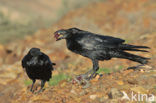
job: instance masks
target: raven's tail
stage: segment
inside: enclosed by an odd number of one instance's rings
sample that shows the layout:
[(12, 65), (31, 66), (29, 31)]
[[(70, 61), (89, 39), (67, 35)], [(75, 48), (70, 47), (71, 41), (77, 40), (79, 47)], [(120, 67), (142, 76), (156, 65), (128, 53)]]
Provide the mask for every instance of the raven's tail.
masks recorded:
[(131, 51), (135, 51), (148, 52), (147, 50), (139, 50), (142, 49), (150, 49), (150, 47), (144, 46), (138, 46), (126, 44), (123, 44), (119, 46), (119, 49), (124, 50)]
[(115, 56), (118, 58), (123, 58), (128, 59), (133, 61), (138, 62), (142, 64), (147, 64), (148, 63), (150, 58), (147, 58), (140, 56), (129, 53), (125, 52), (121, 52), (121, 51), (116, 54), (119, 54)]
[(52, 65), (56, 65), (56, 63), (52, 63)]

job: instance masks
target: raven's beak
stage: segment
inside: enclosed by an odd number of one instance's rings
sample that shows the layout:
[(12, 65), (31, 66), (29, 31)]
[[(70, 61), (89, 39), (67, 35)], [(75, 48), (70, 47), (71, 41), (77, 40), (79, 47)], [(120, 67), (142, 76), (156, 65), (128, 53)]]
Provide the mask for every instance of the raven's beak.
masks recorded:
[(56, 39), (56, 41), (63, 39), (63, 34), (58, 33), (60, 32), (56, 32), (55, 31), (54, 36)]
[(38, 55), (42, 55), (42, 53), (41, 52), (37, 52)]

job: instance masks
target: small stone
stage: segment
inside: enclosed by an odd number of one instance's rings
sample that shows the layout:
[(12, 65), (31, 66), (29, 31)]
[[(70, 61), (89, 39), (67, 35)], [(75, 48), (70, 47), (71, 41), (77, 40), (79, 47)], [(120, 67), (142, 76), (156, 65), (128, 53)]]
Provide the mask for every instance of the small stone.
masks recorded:
[(99, 80), (100, 76), (101, 75), (96, 75), (96, 77), (95, 78), (90, 81), (92, 82), (97, 82)]
[(149, 90), (146, 89), (140, 86), (135, 86), (137, 87), (130, 88), (131, 90), (137, 93), (146, 94), (147, 94)]
[(90, 99), (95, 100), (97, 97), (97, 95), (90, 95)]
[(80, 96), (86, 95), (88, 93), (86, 91), (82, 91), (81, 93), (80, 91)]
[(123, 85), (124, 83), (124, 82), (120, 80), (115, 82), (119, 85)]
[(77, 92), (76, 94), (75, 89), (74, 91), (72, 88), (71, 93), (77, 95)]
[(100, 102), (103, 102), (101, 103), (105, 102), (108, 98), (107, 94), (106, 96), (100, 98)]
[(133, 85), (138, 84), (138, 81), (135, 79), (128, 79), (127, 81), (128, 83)]
[(122, 97), (123, 95), (119, 90), (115, 88), (111, 88), (110, 93), (108, 95), (110, 99), (117, 99)]
[(140, 72), (144, 73), (145, 71), (146, 70), (140, 69)]

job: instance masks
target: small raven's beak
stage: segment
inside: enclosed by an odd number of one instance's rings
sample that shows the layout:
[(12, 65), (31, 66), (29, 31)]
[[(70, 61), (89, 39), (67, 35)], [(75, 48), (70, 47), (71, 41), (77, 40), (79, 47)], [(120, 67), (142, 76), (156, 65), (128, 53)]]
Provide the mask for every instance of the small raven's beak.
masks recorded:
[(43, 54), (39, 51), (38, 53), (37, 51), (37, 55), (41, 55)]

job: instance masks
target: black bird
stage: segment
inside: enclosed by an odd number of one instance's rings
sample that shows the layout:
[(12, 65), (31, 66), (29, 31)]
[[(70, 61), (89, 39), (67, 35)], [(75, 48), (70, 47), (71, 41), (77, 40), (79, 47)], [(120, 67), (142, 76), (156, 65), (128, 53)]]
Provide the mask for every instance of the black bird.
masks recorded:
[(34, 92), (33, 91), (33, 87), (36, 80), (37, 79), (41, 80), (41, 89), (38, 91), (40, 92), (42, 91), (46, 81), (49, 81), (50, 77), (51, 79), (52, 72), (54, 69), (53, 70), (53, 65), (55, 65), (55, 63), (52, 63), (48, 56), (42, 52), (41, 52), (39, 48), (31, 48), (27, 55), (23, 58), (22, 63), (22, 67), (25, 68), (27, 74), (29, 78), (33, 81), (30, 91)]
[[(77, 28), (70, 28), (68, 29), (63, 29), (59, 30), (54, 33), (54, 37), (55, 37), (57, 41), (63, 39), (65, 39), (66, 40), (67, 48), (73, 52), (79, 54), (83, 56), (91, 59), (93, 64), (93, 69), (85, 74), (85, 78), (87, 76), (88, 79), (91, 79), (99, 68), (99, 66), (98, 61), (109, 60), (112, 58), (122, 58), (127, 59), (143, 64), (147, 64), (149, 59), (150, 58), (147, 58), (136, 55), (126, 52), (127, 51), (132, 51), (149, 52), (145, 50), (139, 50), (142, 49), (149, 49), (149, 47), (145, 46), (138, 46), (126, 44), (124, 44), (125, 40), (122, 39), (109, 36), (105, 36), (92, 33), (87, 31), (81, 30)], [(87, 75), (91, 73), (91, 76)]]

